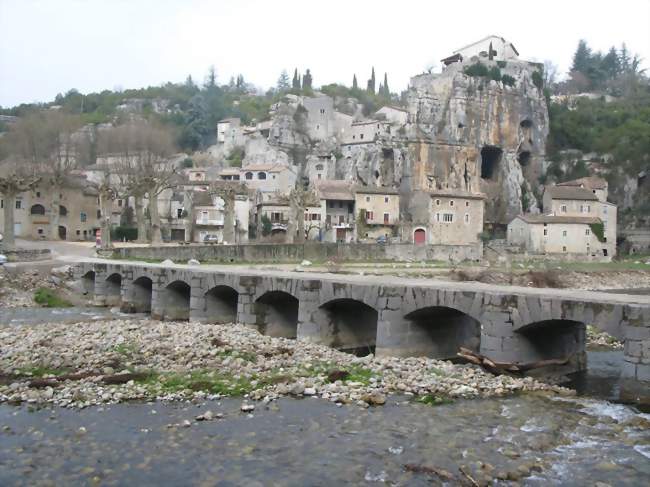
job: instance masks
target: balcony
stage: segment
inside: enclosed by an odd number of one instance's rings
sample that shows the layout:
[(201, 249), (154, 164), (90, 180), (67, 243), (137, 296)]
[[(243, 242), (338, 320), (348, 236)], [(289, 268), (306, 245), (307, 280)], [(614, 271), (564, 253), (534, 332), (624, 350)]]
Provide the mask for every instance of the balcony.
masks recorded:
[(201, 226), (224, 226), (224, 218), (211, 219), (198, 217), (196, 220), (196, 225)]

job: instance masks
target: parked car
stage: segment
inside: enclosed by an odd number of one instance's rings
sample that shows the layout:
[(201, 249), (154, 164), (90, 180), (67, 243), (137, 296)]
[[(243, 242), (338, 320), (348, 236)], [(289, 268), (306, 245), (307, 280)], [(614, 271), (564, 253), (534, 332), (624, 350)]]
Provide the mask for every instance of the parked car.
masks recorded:
[(2, 265), (6, 263), (7, 261), (7, 257), (5, 255), (1, 254), (0, 255), (0, 265)]
[(384, 235), (377, 237), (376, 241), (378, 245), (379, 244), (386, 244), (387, 242), (387, 240), (386, 236), (382, 236)]
[(208, 243), (218, 243), (218, 237), (217, 235), (209, 234), (207, 235), (205, 235), (203, 239), (203, 242)]

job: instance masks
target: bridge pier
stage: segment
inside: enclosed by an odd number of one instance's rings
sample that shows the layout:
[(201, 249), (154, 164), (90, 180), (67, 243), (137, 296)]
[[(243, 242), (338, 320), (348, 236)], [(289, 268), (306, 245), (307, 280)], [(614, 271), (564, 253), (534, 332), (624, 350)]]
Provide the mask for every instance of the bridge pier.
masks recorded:
[(320, 294), (322, 285), (322, 281), (318, 280), (301, 280), (299, 283), (299, 302), (297, 332), (297, 339), (315, 343), (323, 343), (320, 328), (317, 322), (316, 316), (319, 312)]
[(624, 362), (621, 375), (621, 381), (620, 396), (622, 401), (646, 404), (650, 404), (650, 310), (628, 307), (628, 322), (623, 326), (625, 335)]

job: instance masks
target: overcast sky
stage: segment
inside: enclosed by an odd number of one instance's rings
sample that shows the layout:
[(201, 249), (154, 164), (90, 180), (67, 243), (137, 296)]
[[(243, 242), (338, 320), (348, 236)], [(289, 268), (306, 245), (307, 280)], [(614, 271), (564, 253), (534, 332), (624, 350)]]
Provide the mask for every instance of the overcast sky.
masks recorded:
[(282, 69), (311, 68), (315, 86), (333, 82), (351, 83), (353, 72), (364, 85), (374, 64), (379, 79), (387, 71), (392, 92), (406, 88), (410, 76), (421, 72), (457, 48), (490, 34), (499, 35), (514, 43), (523, 58), (541, 61), (549, 58), (565, 73), (579, 39), (584, 37), (596, 51), (626, 42), (629, 49), (645, 58), (644, 67), (650, 66), (650, 0), (547, 0), (543, 2), (468, 0), (445, 1), (285, 0), (0, 0), (0, 105), (5, 107), (31, 101), (51, 101), (57, 93), (75, 88), (84, 93), (117, 88), (134, 88), (184, 80), (188, 74), (201, 81), (210, 65), (215, 65), (220, 83), (241, 72), (246, 80), (264, 88), (274, 85)]

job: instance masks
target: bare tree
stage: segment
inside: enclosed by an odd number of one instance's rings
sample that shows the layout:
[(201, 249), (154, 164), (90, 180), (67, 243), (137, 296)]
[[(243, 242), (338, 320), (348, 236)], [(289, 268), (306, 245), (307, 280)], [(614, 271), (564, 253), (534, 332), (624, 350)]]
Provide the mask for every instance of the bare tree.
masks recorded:
[(235, 220), (236, 222), (235, 206), (236, 196), (239, 194), (246, 194), (246, 186), (240, 183), (221, 181), (215, 181), (210, 184), (209, 192), (212, 195), (220, 197), (224, 203), (224, 223), (223, 238), (224, 242), (235, 243), (236, 239), (235, 230)]
[(50, 238), (55, 240), (59, 238), (58, 230), (60, 215), (60, 194), (76, 162), (76, 143), (75, 134), (81, 125), (79, 117), (53, 111), (41, 111), (29, 114), (13, 126), (8, 137), (8, 143), (9, 151), (17, 162), (30, 165), (37, 169), (41, 176), (40, 183), (48, 187), (51, 199), (50, 208)]
[(289, 234), (293, 242), (298, 243), (304, 243), (305, 239), (305, 211), (308, 206), (319, 206), (319, 201), (315, 194), (311, 191), (305, 189), (298, 183), (291, 191), (288, 196), (288, 202), (290, 206), (292, 218), (290, 218), (290, 223), (293, 219)]
[(558, 71), (558, 66), (550, 60), (544, 60), (544, 86), (552, 90), (554, 86), (557, 81)]
[(8, 250), (15, 250), (14, 212), (16, 203), (16, 196), (21, 193), (33, 189), (40, 181), (40, 177), (36, 175), (35, 166), (27, 164), (15, 158), (8, 158), (0, 163), (0, 192), (3, 196), (4, 228), (4, 248)]
[(158, 205), (159, 196), (165, 189), (172, 188), (176, 181), (177, 172), (170, 158), (174, 152), (174, 146), (171, 131), (164, 127), (150, 124), (144, 121), (136, 121), (125, 125), (119, 126), (107, 132), (103, 149), (117, 157), (116, 172), (120, 174), (123, 185), (127, 193), (134, 197), (135, 203), (135, 212), (138, 229), (138, 240), (143, 241), (146, 234), (146, 228), (143, 207), (143, 199), (147, 197), (151, 231), (151, 243), (158, 243), (162, 242), (161, 223)]

